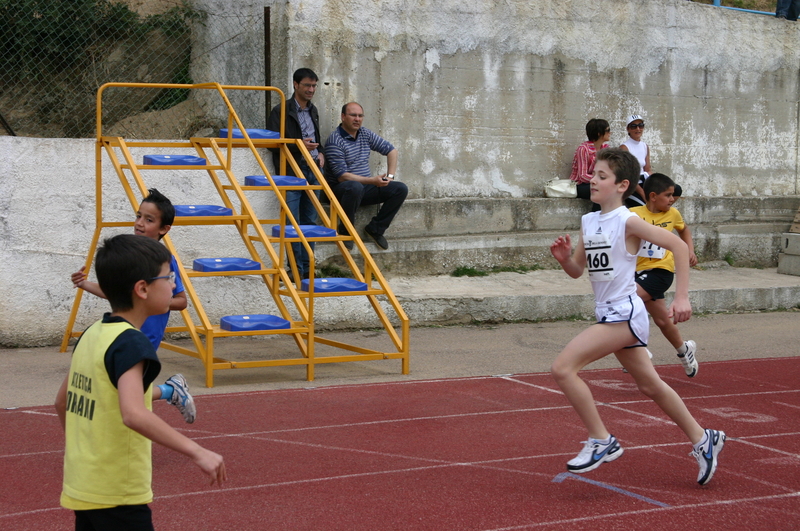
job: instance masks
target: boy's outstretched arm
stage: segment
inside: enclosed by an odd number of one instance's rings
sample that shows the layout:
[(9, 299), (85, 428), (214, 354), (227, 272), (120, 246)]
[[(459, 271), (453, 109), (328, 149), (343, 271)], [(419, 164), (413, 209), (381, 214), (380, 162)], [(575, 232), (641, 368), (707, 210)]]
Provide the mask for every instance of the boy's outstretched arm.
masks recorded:
[(204, 448), (175, 430), (154, 413), (146, 408), (144, 403), (143, 372), (144, 362), (140, 362), (121, 376), (118, 381), (119, 402), (123, 421), (125, 425), (156, 443), (188, 456), (205, 473), (211, 478), (212, 485), (215, 481), (220, 484), (227, 479), (225, 466), (222, 456)]
[(67, 391), (69, 375), (67, 375), (59, 388), (54, 405), (63, 430), (65, 429), (66, 415), (66, 411)]
[(85, 272), (86, 266), (82, 266), (79, 270), (71, 275), (71, 280), (76, 288), (80, 288), (101, 298), (106, 298), (98, 283), (88, 281)]
[(570, 236), (567, 234), (557, 238), (550, 247), (551, 253), (570, 277), (575, 278), (579, 278), (582, 274), (586, 264), (586, 260), (582, 238), (582, 233), (579, 237), (574, 253), (572, 251)]
[(696, 266), (698, 262), (698, 259), (695, 253), (694, 248), (691, 230), (688, 225), (684, 225), (684, 227), (682, 230), (678, 230), (678, 235), (686, 244), (688, 248), (689, 254), (689, 263), (690, 267)]
[(671, 251), (674, 255), (676, 274), (676, 292), (672, 302), (669, 307), (669, 315), (676, 324), (690, 319), (692, 312), (691, 305), (688, 294), (689, 270), (689, 253), (687, 245), (674, 233), (648, 223), (637, 216), (631, 216), (626, 223), (626, 235), (635, 237), (655, 244)]
[(170, 311), (181, 311), (186, 309), (188, 303), (186, 293), (187, 292), (183, 291), (175, 295), (174, 295), (170, 302), (170, 306), (169, 307)]

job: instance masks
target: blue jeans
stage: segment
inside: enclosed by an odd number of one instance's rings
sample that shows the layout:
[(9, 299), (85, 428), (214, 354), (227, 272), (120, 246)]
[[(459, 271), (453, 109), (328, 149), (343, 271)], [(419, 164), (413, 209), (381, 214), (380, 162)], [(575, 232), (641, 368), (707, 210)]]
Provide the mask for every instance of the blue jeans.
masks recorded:
[(798, 15), (800, 15), (800, 0), (778, 0), (776, 8), (776, 16), (782, 16), (789, 20), (798, 20)]
[[(317, 213), (313, 203), (306, 191), (294, 190), (286, 192), (286, 200), (289, 210), (300, 225), (317, 225)], [(298, 269), (299, 274), (303, 277), (310, 272), (310, 262), (308, 253), (305, 247), (301, 242), (291, 244), (292, 249)], [(309, 185), (317, 185), (318, 182), (314, 173), (304, 162), (300, 162), (300, 167)], [(309, 242), (312, 252), (316, 246), (313, 242)], [(320, 196), (320, 191), (318, 190), (314, 192), (318, 199)]]

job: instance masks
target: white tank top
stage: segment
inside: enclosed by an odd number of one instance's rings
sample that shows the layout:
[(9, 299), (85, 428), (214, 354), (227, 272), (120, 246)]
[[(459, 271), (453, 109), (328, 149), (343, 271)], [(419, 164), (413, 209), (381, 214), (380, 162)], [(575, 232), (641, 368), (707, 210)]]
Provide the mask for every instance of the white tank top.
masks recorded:
[(627, 147), (628, 151), (636, 157), (640, 164), (640, 174), (647, 176), (649, 175), (643, 170), (646, 163), (646, 157), (648, 152), (648, 148), (646, 143), (642, 141), (636, 141), (630, 137), (622, 144)]
[(635, 282), (634, 278), (637, 260), (637, 255), (628, 252), (625, 240), (627, 218), (637, 215), (628, 210), (624, 205), (608, 213), (592, 212), (582, 216), (582, 234), (589, 276), (597, 304), (607, 304), (636, 294)]

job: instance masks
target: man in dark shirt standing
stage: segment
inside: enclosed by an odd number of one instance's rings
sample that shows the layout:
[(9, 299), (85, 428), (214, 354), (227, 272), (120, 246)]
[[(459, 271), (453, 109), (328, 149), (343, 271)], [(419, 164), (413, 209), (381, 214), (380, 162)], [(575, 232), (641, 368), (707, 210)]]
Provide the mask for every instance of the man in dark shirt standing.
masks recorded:
[[(312, 69), (300, 68), (293, 73), (293, 86), (294, 92), (286, 104), (284, 138), (302, 139), (305, 146), (320, 169), (324, 167), (325, 159), (320, 143), (319, 112), (311, 101), (317, 88), (318, 77)], [(287, 207), (300, 225), (312, 225), (317, 223), (317, 213), (313, 203), (305, 191), (294, 190), (286, 192)], [(299, 242), (291, 244), (300, 276), (306, 280), (309, 276), (309, 257), (304, 246)], [(300, 168), (308, 184), (315, 185), (319, 184), (315, 175), (296, 146), (292, 145), (288, 147)], [(267, 130), (280, 131), (280, 115), (281, 109), (280, 103), (272, 109), (267, 124)], [(271, 149), (275, 171), (280, 171), (280, 149)], [(295, 176), (291, 166), (286, 164), (286, 175)], [(309, 242), (313, 253), (314, 243)], [(318, 198), (320, 191), (315, 191)]]
[[(326, 178), (348, 218), (353, 222), (357, 208), (362, 205), (383, 204), (377, 213), (365, 228), (366, 234), (372, 238), (381, 249), (388, 249), (388, 243), (384, 234), (405, 200), (409, 190), (404, 183), (395, 180), (398, 152), (393, 145), (362, 125), (364, 112), (360, 104), (352, 102), (343, 106), (340, 125), (331, 134), (326, 141), (325, 149), (328, 159)], [(387, 173), (372, 176), (369, 167), (369, 158), (371, 150), (387, 156)]]

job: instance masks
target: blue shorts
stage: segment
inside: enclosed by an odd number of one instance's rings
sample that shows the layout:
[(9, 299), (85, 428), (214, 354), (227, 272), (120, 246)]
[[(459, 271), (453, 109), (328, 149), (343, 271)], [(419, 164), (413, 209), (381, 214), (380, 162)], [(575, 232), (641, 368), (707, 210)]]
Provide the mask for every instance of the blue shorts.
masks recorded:
[(596, 316), (598, 324), (622, 322), (627, 322), (631, 331), (637, 342), (624, 348), (630, 348), (646, 346), (649, 339), (649, 317), (641, 297), (634, 295), (606, 304), (597, 304), (596, 309)]

